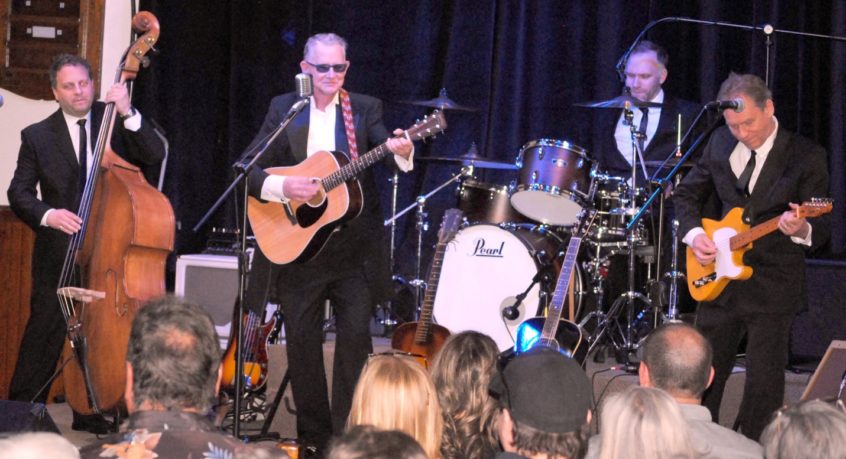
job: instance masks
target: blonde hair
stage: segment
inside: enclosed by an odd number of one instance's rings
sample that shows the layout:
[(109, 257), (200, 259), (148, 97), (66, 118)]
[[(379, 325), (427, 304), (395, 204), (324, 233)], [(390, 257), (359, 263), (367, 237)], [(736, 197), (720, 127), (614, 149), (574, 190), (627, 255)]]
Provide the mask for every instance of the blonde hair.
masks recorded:
[(398, 355), (376, 355), (369, 359), (357, 383), (347, 424), (347, 429), (358, 425), (369, 424), (384, 430), (399, 430), (412, 436), (423, 448), (430, 459), (439, 458), (443, 424), (440, 407), (432, 381), (425, 369), (412, 358)]
[(449, 337), (436, 357), (431, 371), (432, 377), (443, 412), (444, 430), (441, 452), (445, 458), (481, 459), (493, 456), (498, 450), (498, 442), (495, 431), (495, 423), (498, 412), (498, 403), (488, 394), (488, 386), (495, 367), (498, 351), (496, 344), (489, 336), (473, 331), (466, 331)]
[(699, 458), (691, 440), (688, 425), (679, 407), (669, 394), (659, 389), (636, 386), (631, 386), (625, 390), (609, 397), (602, 407), (600, 423), (600, 459), (651, 458), (657, 459), (668, 458)]

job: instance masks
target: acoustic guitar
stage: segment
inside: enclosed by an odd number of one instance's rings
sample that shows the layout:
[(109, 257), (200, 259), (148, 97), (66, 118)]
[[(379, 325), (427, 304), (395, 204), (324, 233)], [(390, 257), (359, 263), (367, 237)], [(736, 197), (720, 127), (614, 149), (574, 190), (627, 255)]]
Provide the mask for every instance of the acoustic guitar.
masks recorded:
[(439, 239), (436, 246), (434, 255), (431, 265), (419, 318), (420, 321), (404, 323), (395, 330), (392, 337), (392, 348), (403, 351), (412, 355), (422, 363), (424, 367), (428, 367), (428, 361), (434, 357), (451, 333), (445, 327), (433, 323), (433, 308), (445, 252), (448, 244), (455, 236), (463, 219), (463, 212), (458, 209), (448, 209), (444, 215), (438, 235)]
[[(747, 280), (753, 275), (752, 267), (743, 265), (743, 256), (751, 248), (754, 241), (777, 230), (781, 215), (772, 218), (751, 228), (742, 220), (743, 208), (737, 207), (728, 212), (722, 220), (702, 219), (702, 226), (706, 234), (716, 244), (717, 250), (715, 261), (704, 266), (699, 263), (690, 247), (686, 248), (687, 272), (687, 279), (691, 296), (698, 301), (711, 301), (717, 298), (731, 280)], [(812, 200), (804, 203), (795, 210), (797, 218), (807, 218), (816, 217), (831, 212), (833, 205), (830, 199), (812, 198)]]
[[(351, 162), (344, 152), (319, 151), (295, 166), (267, 168), (266, 172), (273, 175), (320, 177), (321, 190), (310, 202), (289, 201), (285, 203), (265, 202), (250, 196), (248, 204), (248, 215), (257, 243), (269, 260), (276, 264), (308, 261), (319, 253), (336, 227), (354, 218), (360, 213), (363, 201), (361, 186), (355, 178), (359, 174), (391, 153), (384, 143)], [(443, 131), (447, 126), (442, 112), (437, 110), (405, 131), (403, 136), (413, 141), (427, 138)]]
[(515, 355), (522, 353), (539, 346), (553, 349), (572, 358), (582, 365), (587, 355), (588, 347), (583, 345), (585, 341), (581, 328), (575, 323), (569, 320), (561, 318), (565, 300), (574, 301), (573, 295), (567, 295), (571, 290), (575, 265), (582, 240), (582, 235), (586, 234), (593, 221), (592, 217), (585, 230), (581, 228), (582, 224), (574, 230), (568, 244), (551, 303), (548, 308), (546, 317), (535, 317), (522, 322), (517, 329), (514, 348), (503, 353), (500, 357), (500, 362), (506, 362)]

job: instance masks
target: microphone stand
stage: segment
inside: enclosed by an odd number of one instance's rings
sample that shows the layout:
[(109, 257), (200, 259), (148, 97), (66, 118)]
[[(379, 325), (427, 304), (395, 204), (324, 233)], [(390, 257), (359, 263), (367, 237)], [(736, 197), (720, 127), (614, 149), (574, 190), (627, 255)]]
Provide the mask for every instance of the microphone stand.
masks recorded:
[[(243, 318), (245, 293), (249, 264), (246, 258), (247, 234), (247, 221), (248, 185), (243, 183), (243, 209), (241, 215), (241, 235), (238, 251), (238, 271), (239, 275), (237, 301), (238, 307), (236, 331), (236, 346), (235, 351), (236, 363), (234, 387), (233, 426), (233, 436), (240, 437), (241, 402), (244, 378), (244, 356), (241, 350), (244, 341)], [(219, 207), (238, 184), (245, 179), (275, 139), (286, 129), (288, 125), (309, 103), (309, 97), (303, 97), (294, 104), (277, 127), (270, 134), (264, 144), (260, 143), (250, 151), (246, 152), (232, 167), (239, 172), (233, 181), (198, 223), (191, 230), (196, 233)]]
[(766, 65), (765, 76), (765, 83), (769, 87), (769, 80), (770, 56), (772, 45), (772, 34), (779, 33), (814, 38), (821, 38), (830, 40), (846, 42), (846, 37), (812, 33), (781, 29), (777, 29), (769, 23), (762, 26), (746, 25), (720, 21), (701, 20), (685, 17), (665, 17), (648, 23), (635, 39), (631, 45), (618, 61), (615, 68), (621, 80), (625, 81), (624, 71), (627, 60), (636, 46), (642, 39), (649, 30), (661, 23), (668, 22), (682, 22), (713, 26), (735, 28), (746, 30), (763, 32), (765, 37), (765, 61)]

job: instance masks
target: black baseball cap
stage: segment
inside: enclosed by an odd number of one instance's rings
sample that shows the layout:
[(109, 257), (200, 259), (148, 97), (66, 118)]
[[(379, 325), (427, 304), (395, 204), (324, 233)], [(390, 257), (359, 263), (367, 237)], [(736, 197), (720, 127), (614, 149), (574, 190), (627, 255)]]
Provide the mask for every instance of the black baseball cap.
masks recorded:
[(489, 385), (489, 390), (510, 412), (512, 418), (517, 422), (545, 432), (563, 433), (578, 431), (587, 421), (587, 414), (592, 406), (592, 389), (589, 379), (579, 364), (571, 358), (551, 349), (537, 348), (516, 356), (502, 369), (493, 376)]

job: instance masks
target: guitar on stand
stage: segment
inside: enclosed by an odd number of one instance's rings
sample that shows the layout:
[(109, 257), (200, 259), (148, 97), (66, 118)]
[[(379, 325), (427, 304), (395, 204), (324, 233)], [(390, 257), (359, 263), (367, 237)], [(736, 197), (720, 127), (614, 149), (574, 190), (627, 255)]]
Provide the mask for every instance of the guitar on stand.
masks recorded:
[(438, 240), (432, 262), (418, 321), (405, 323), (399, 326), (394, 332), (392, 339), (392, 348), (400, 350), (411, 354), (421, 362), (423, 366), (428, 368), (428, 361), (437, 354), (451, 333), (443, 326), (433, 323), (433, 309), (442, 267), (445, 252), (448, 244), (454, 238), (460, 227), (463, 220), (463, 212), (458, 209), (449, 209), (445, 212), (438, 236)]
[(546, 317), (534, 317), (523, 322), (517, 329), (514, 348), (503, 353), (500, 357), (501, 361), (507, 361), (515, 355), (522, 353), (539, 346), (553, 349), (566, 355), (583, 365), (588, 349), (584, 344), (585, 340), (580, 326), (570, 320), (562, 319), (565, 301), (569, 299), (570, 312), (572, 318), (575, 301), (573, 287), (574, 270), (584, 234), (588, 232), (597, 213), (593, 213), (588, 224), (580, 223), (579, 227), (575, 228), (568, 244), (561, 269)]
[[(244, 387), (247, 391), (254, 392), (264, 387), (267, 379), (268, 361), (267, 346), (270, 339), (271, 331), (276, 327), (276, 317), (272, 318), (266, 324), (262, 324), (262, 318), (253, 311), (246, 311), (242, 316), (244, 341), (240, 347), (243, 355), (243, 375)], [(235, 350), (238, 348), (237, 343), (238, 338), (234, 326), (228, 346), (222, 361), (223, 372), (222, 379), (222, 389), (233, 390), (237, 371)]]
[[(754, 241), (777, 230), (781, 215), (772, 218), (751, 228), (743, 222), (743, 209), (738, 207), (730, 210), (722, 220), (702, 219), (702, 226), (707, 236), (712, 239), (717, 248), (716, 259), (711, 263), (703, 266), (697, 260), (691, 248), (687, 247), (687, 278), (691, 296), (698, 301), (711, 301), (717, 298), (731, 280), (747, 280), (753, 275), (752, 267), (743, 265), (743, 255), (751, 248)], [(804, 203), (795, 210), (797, 218), (812, 218), (831, 212), (833, 207), (832, 200), (821, 198), (812, 198), (812, 200)]]

